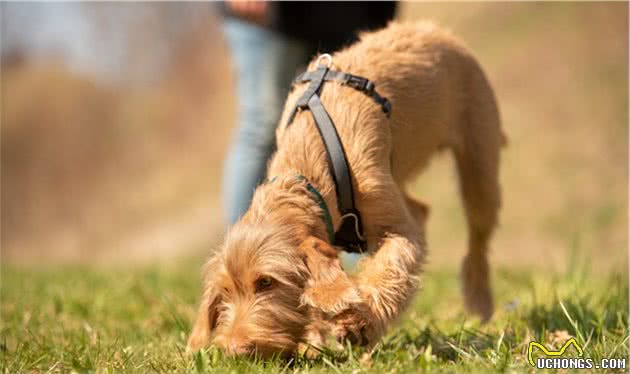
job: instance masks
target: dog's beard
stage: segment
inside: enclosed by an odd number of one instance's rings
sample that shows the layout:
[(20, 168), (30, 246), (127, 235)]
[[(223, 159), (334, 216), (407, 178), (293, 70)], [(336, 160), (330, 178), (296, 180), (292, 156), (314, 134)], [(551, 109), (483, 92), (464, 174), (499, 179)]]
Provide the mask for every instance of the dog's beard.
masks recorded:
[[(302, 294), (302, 288), (294, 285), (286, 284), (279, 284), (273, 289), (260, 294), (252, 295), (240, 295), (232, 301), (227, 297), (220, 308), (214, 341), (217, 346), (229, 354), (233, 355), (246, 353), (269, 357), (276, 355), (286, 356), (295, 352), (299, 343), (303, 341), (305, 330), (310, 321), (307, 307), (300, 304), (300, 298)], [(248, 348), (235, 349), (236, 346)]]

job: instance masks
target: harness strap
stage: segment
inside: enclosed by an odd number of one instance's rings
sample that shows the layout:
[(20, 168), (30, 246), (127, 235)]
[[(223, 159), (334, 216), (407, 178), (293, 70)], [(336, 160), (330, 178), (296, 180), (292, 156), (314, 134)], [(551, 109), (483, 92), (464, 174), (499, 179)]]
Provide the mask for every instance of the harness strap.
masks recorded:
[[(325, 224), (328, 239), (332, 244), (335, 240), (334, 228), (331, 215), (327, 205), (321, 194), (319, 192), (310, 182), (306, 181), (306, 187), (313, 197), (313, 198), (318, 204), (322, 212), (322, 218)], [(300, 179), (306, 180), (306, 178), (302, 176), (299, 176)]]
[[(392, 107), (388, 99), (382, 96), (375, 91), (375, 84), (366, 78), (339, 71), (328, 70), (325, 74), (323, 80), (327, 82), (335, 81), (339, 82), (343, 85), (349, 86), (359, 91), (364, 93), (370, 97), (380, 106), (388, 118), (390, 116)], [(314, 81), (319, 79), (318, 75), (319, 69), (318, 70), (305, 72), (299, 75), (294, 79), (293, 83), (304, 83), (310, 81)]]
[(330, 71), (326, 66), (320, 66), (314, 71), (304, 73), (296, 78), (295, 83), (311, 82), (303, 94), (297, 101), (286, 126), (290, 125), (299, 110), (309, 109), (312, 114), (326, 151), (327, 159), (335, 187), (338, 205), (341, 216), (341, 225), (335, 234), (333, 244), (342, 247), (349, 252), (364, 252), (366, 243), (363, 233), (363, 227), (360, 213), (355, 207), (352, 181), (349, 164), (343, 146), (336, 129), (331, 119), (320, 100), (319, 94), (325, 81), (340, 81), (368, 95), (380, 104), (386, 116), (392, 111), (388, 100), (377, 94), (374, 89), (374, 84), (367, 79), (336, 71)]
[[(348, 252), (363, 252), (366, 243), (363, 233), (363, 228), (360, 213), (355, 207), (352, 181), (349, 164), (343, 146), (333, 122), (324, 107), (319, 98), (324, 82), (336, 81), (362, 92), (374, 100), (381, 108), (388, 118), (391, 113), (391, 103), (376, 92), (374, 83), (365, 78), (338, 71), (331, 71), (328, 67), (320, 65), (316, 70), (300, 74), (293, 83), (301, 83), (310, 82), (309, 86), (298, 100), (290, 115), (286, 127), (290, 125), (299, 110), (309, 109), (312, 114), (326, 151), (327, 159), (335, 187), (338, 205), (341, 216), (340, 226), (334, 236), (333, 244), (343, 247)], [(327, 222), (327, 231), (329, 231)]]
[(353, 252), (361, 252), (365, 242), (363, 235), (362, 223), (360, 215), (354, 204), (353, 186), (348, 163), (343, 146), (340, 140), (336, 129), (333, 123), (317, 95), (313, 95), (308, 102), (308, 106), (315, 120), (320, 135), (326, 148), (327, 160), (332, 173), (334, 183), (336, 187), (336, 191), (338, 206), (342, 216), (342, 221), (339, 229), (335, 234), (335, 239), (334, 244), (348, 249)]

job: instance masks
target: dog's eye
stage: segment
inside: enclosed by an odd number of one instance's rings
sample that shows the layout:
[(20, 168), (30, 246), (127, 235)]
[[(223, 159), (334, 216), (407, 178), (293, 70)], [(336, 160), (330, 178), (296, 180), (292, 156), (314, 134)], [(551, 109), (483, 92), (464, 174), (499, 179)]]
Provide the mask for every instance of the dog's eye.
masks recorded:
[(256, 292), (261, 292), (266, 290), (272, 287), (273, 283), (273, 279), (270, 277), (265, 276), (258, 278), (255, 284)]

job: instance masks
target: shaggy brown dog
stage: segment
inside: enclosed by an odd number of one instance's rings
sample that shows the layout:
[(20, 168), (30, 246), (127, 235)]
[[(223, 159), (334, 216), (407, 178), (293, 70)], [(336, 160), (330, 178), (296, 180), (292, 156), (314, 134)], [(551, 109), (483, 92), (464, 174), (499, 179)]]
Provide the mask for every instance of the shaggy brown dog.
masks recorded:
[(290, 127), (284, 126), (295, 103), (308, 84), (297, 85), (288, 98), (277, 134), (278, 149), (269, 164), (268, 173), (275, 180), (257, 187), (249, 212), (228, 231), (223, 247), (209, 261), (206, 267), (205, 287), (197, 319), (188, 342), (190, 349), (197, 349), (213, 342), (229, 354), (259, 354), (292, 353), (303, 343), (319, 346), (330, 331), (338, 338), (365, 345), (374, 345), (408, 303), (416, 290), (426, 251), (423, 224), (427, 209), (404, 192), (405, 183), (418, 173), (439, 149), (448, 148), (454, 152), (469, 229), (469, 251), (463, 262), (462, 278), (465, 301), (469, 310), (488, 320), (493, 312), (486, 254), (500, 205), (498, 177), (499, 152), (503, 139), (493, 91), (477, 61), (463, 45), (448, 33), (427, 22), (410, 24), (394, 23), (380, 31), (362, 34), (361, 41), (333, 55), (333, 69), (365, 77), (376, 83), (377, 92), (389, 99), (393, 107), (391, 118), (387, 119), (378, 104), (362, 93), (338, 83), (326, 83), (320, 98), (337, 128), (351, 167), (356, 204), (362, 214), (369, 255), (360, 262), (358, 275), (350, 277), (339, 266), (338, 250), (328, 242), (320, 206), (306, 189), (307, 180), (318, 189), (330, 209), (335, 228), (339, 225), (335, 188), (330, 174), (322, 141), (310, 113), (299, 112)]

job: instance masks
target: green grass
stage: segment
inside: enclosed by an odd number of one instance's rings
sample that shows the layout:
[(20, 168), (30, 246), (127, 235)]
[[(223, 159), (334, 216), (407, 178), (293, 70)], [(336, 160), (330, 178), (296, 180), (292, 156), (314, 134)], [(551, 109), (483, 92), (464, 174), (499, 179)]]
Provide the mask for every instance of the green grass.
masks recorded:
[(564, 341), (552, 345), (553, 334), (564, 330), (584, 347), (585, 355), (594, 359), (628, 356), (628, 279), (624, 273), (595, 276), (577, 262), (566, 273), (548, 274), (532, 271), (496, 270), (494, 278), (497, 312), (492, 322), (483, 326), (466, 318), (462, 310), (456, 270), (431, 270), (424, 278), (424, 289), (412, 307), (377, 348), (369, 361), (361, 360), (363, 351), (356, 349), (326, 354), (317, 360), (297, 359), (289, 362), (276, 360), (266, 362), (226, 359), (213, 349), (188, 357), (183, 353), (200, 287), (197, 261), (187, 260), (168, 265), (123, 269), (76, 267), (57, 267), (49, 270), (2, 266), (1, 291), (2, 338), (0, 344), (2, 372), (53, 371), (158, 372), (273, 372), (281, 370), (288, 372), (413, 372), (418, 370), (452, 372), (505, 372), (532, 370), (526, 359), (527, 344), (533, 339), (557, 349)]

